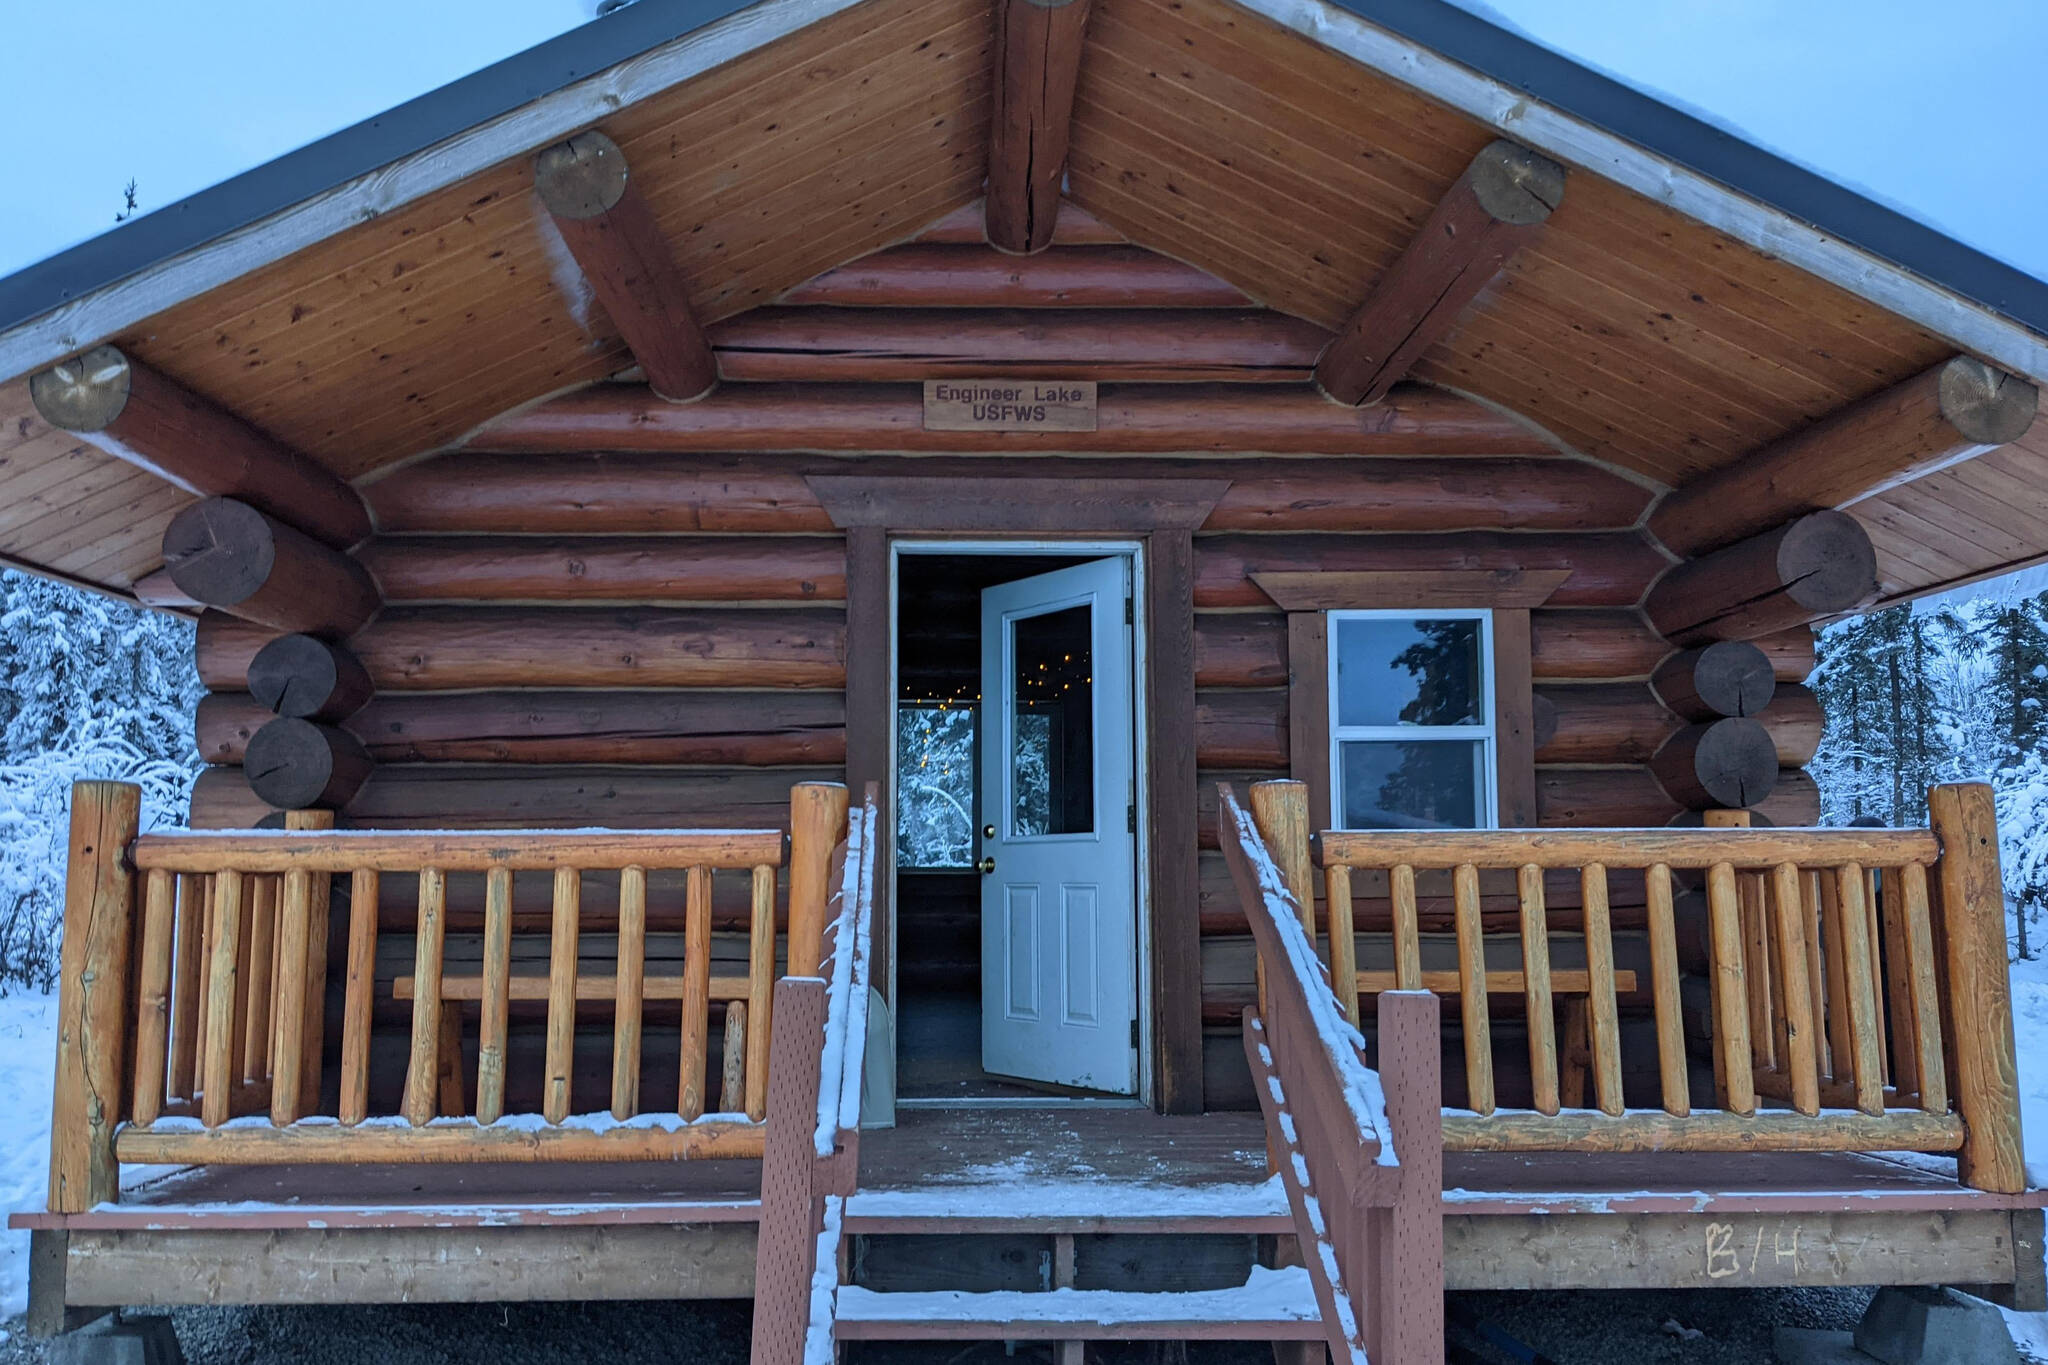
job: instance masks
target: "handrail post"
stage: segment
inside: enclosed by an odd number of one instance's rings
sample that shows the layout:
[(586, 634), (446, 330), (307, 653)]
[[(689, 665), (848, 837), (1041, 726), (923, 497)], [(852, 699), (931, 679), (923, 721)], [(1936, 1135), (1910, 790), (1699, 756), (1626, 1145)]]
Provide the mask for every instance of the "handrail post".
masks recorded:
[(817, 976), (820, 970), (826, 905), (831, 893), (830, 864), (833, 850), (847, 829), (850, 795), (844, 783), (806, 781), (791, 788), (791, 838), (789, 860), (789, 916), (787, 970), (791, 976)]
[(1392, 991), (1378, 995), (1379, 1073), (1385, 1093), (1392, 1148), (1399, 1162), (1394, 1198), (1388, 1206), (1372, 1209), (1368, 1225), (1379, 1246), (1368, 1262), (1378, 1269), (1371, 1302), (1363, 1305), (1370, 1359), (1390, 1365), (1419, 1365), (1442, 1360), (1444, 1335), (1443, 1144), (1439, 997), (1427, 991)]
[(1298, 904), (1303, 926), (1312, 946), (1316, 940), (1313, 862), (1309, 842), (1310, 830), (1307, 784), (1299, 780), (1284, 779), (1253, 782), (1249, 790), (1254, 821), (1288, 888)]
[(1937, 872), (1946, 938), (1946, 964), (1954, 1031), (1956, 1108), (1965, 1125), (1964, 1143), (1958, 1154), (1958, 1176), (1964, 1184), (1988, 1191), (2017, 1194), (2026, 1188), (1996, 813), (1992, 788), (1981, 782), (1937, 786), (1929, 794), (1930, 823), (1941, 849)]
[(139, 832), (141, 789), (136, 784), (85, 780), (72, 787), (58, 1010), (58, 1040), (53, 1099), (48, 1209), (58, 1213), (77, 1213), (118, 1197), (118, 1166), (114, 1151), (114, 1132), (124, 1113), (126, 1046), (131, 1010), (128, 994), (136, 885), (127, 851)]
[(766, 1128), (762, 1168), (761, 1205), (756, 1266), (751, 1360), (757, 1365), (779, 1365), (802, 1358), (816, 1254), (819, 1209), (814, 1141), (827, 1004), (825, 983), (813, 977), (784, 977), (776, 982), (773, 993)]

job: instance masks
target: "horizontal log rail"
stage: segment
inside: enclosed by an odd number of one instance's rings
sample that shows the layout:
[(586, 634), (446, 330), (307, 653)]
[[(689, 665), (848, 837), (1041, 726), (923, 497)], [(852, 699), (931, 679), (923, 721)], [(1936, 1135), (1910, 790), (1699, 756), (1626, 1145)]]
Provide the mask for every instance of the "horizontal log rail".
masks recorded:
[[(51, 1211), (74, 1212), (117, 1198), (119, 1163), (450, 1162), (632, 1161), (763, 1155), (779, 960), (809, 974), (827, 957), (850, 983), (867, 939), (849, 928), (832, 848), (846, 820), (846, 790), (838, 783), (802, 783), (791, 789), (791, 835), (772, 830), (335, 832), (327, 813), (294, 812), (285, 831), (134, 834), (134, 790), (117, 783), (79, 785), (66, 923), (77, 953), (98, 955), (67, 967), (64, 1008), (78, 1046), (60, 1054)], [(375, 1014), (380, 881), (388, 877), (417, 887), (410, 967), (393, 993), (410, 1004), (403, 1071), (372, 1090), (372, 1058), (399, 1048)], [(672, 1108), (643, 1104), (643, 1007), (647, 1000), (680, 1002), (678, 1057)], [(613, 1046), (608, 1110), (572, 1097), (578, 1002), (600, 1001)], [(484, 883), (480, 964), (449, 974), (449, 877), (468, 874)], [(743, 906), (744, 970), (713, 975), (713, 889), (725, 881)], [(545, 1045), (540, 1075), (509, 1077), (514, 1002), (545, 1002)], [(681, 920), (680, 953), (664, 948), (665, 973), (649, 976), (649, 879)], [(546, 923), (526, 922), (528, 943), (515, 951), (514, 878), (548, 883)], [(579, 954), (586, 878), (604, 905), (591, 927), (610, 939), (595, 953)], [(804, 1050), (829, 1057), (835, 1116), (849, 1049), (804, 1038)], [(322, 1033), (331, 982), (340, 998), (341, 1034), (331, 1049)], [(853, 871), (859, 906), (871, 905), (872, 860)], [(475, 1001), (475, 1050), (462, 1048), (461, 1003)], [(345, 954), (328, 963), (330, 907)], [(807, 1109), (798, 1138), (809, 1147), (815, 1126)], [(865, 1029), (866, 978), (860, 977), (857, 1012)], [(521, 1113), (507, 1097), (539, 1096)], [(777, 885), (786, 874), (788, 904), (777, 906)]]
[[(1464, 1055), (1464, 1105), (1443, 1111), (1447, 1150), (1793, 1150), (1958, 1152), (1963, 1183), (2003, 1193), (2025, 1188), (1995, 822), (1989, 789), (1974, 783), (1933, 790), (1926, 829), (1747, 829), (1745, 813), (1708, 813), (1706, 828), (1326, 832), (1310, 840), (1286, 824), (1275, 855), (1308, 886), (1321, 865), (1334, 979), (1366, 992), (1436, 988), (1457, 994)], [(1499, 1105), (1495, 1066), (1523, 1075), (1519, 1059), (1496, 1058), (1488, 1000), (1506, 981), (1488, 968), (1488, 939), (1505, 936), (1483, 913), (1480, 878), (1514, 871), (1527, 1041), (1528, 1109)], [(1617, 999), (1634, 984), (1616, 969), (1609, 881), (1640, 893), (1648, 926), (1657, 1084), (1624, 1075)], [(1393, 972), (1355, 973), (1351, 961), (1354, 874), (1386, 889), (1393, 937)], [(1422, 971), (1416, 877), (1451, 873), (1457, 972)], [(1546, 876), (1577, 875), (1576, 929), (1584, 937), (1585, 969), (1553, 970)], [(1706, 974), (1697, 991), (1681, 990), (1681, 939), (1704, 944), (1685, 955)], [(1356, 993), (1339, 991), (1352, 1021), (1366, 1014)]]
[(1306, 851), (1307, 803), (1302, 783), (1265, 783), (1254, 788), (1255, 817), (1240, 806), (1228, 784), (1217, 787), (1223, 849), (1258, 950), (1259, 1005), (1244, 1015), (1245, 1048), (1266, 1122), (1269, 1161), (1285, 1186), (1333, 1360), (1404, 1362), (1442, 1359), (1442, 1144), (1438, 1113), (1440, 1064), (1436, 1002), (1423, 992), (1392, 992), (1381, 1001), (1379, 1071), (1367, 1067), (1364, 1038), (1346, 1014), (1316, 951), (1312, 895), (1292, 858), (1275, 858), (1272, 848)]

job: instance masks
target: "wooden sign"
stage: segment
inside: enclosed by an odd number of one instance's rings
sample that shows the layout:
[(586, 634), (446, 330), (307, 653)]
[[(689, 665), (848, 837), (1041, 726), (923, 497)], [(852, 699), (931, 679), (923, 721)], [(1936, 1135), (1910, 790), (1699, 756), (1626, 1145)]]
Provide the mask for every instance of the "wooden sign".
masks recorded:
[(925, 380), (923, 428), (928, 431), (1026, 431), (1076, 432), (1097, 430), (1097, 385), (1094, 381)]

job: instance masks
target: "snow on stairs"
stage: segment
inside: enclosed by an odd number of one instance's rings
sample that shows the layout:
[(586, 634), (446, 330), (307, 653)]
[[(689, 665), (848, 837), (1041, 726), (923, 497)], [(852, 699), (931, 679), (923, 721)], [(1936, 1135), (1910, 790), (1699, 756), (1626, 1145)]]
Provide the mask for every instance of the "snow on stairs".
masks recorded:
[(844, 1341), (981, 1340), (1031, 1341), (1204, 1340), (1305, 1341), (1323, 1336), (1309, 1275), (1298, 1266), (1275, 1269), (1252, 1263), (1259, 1244), (1294, 1228), (1278, 1181), (1190, 1186), (1136, 1185), (1118, 1181), (1042, 1180), (998, 1185), (972, 1183), (857, 1192), (846, 1201), (843, 1226), (853, 1248), (848, 1282), (835, 1295), (836, 1336)]

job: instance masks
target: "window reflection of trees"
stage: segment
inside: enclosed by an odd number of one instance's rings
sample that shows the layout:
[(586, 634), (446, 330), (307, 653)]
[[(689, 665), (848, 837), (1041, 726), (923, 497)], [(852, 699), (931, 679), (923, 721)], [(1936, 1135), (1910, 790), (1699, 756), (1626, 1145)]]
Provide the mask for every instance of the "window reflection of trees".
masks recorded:
[[(1370, 742), (1346, 746), (1353, 757), (1346, 762), (1347, 823), (1370, 828), (1465, 828), (1475, 824), (1477, 783), (1471, 742), (1454, 741)], [(1421, 726), (1454, 726), (1480, 723), (1481, 688), (1478, 667), (1478, 623), (1464, 619), (1423, 620), (1408, 623), (1418, 637), (1392, 658), (1389, 666), (1412, 677), (1416, 694), (1398, 711), (1399, 724)], [(1364, 768), (1367, 750), (1401, 749), (1401, 761), (1369, 793), (1352, 780), (1353, 763)]]
[(976, 707), (942, 703), (928, 706), (904, 705), (898, 711), (899, 791), (896, 845), (898, 865), (905, 868), (943, 869), (966, 868), (973, 864)]

